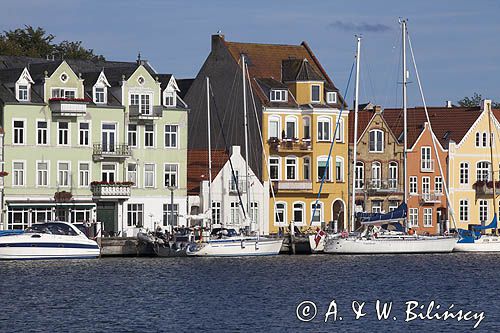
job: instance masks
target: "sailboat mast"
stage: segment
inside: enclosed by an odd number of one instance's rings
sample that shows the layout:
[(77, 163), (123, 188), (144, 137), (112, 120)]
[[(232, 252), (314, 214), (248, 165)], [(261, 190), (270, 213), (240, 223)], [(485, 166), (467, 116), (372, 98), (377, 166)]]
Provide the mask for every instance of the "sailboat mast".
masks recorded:
[(356, 187), (355, 185), (356, 181), (357, 149), (358, 124), (359, 98), (359, 76), (360, 58), (361, 40), (361, 36), (357, 36), (356, 66), (356, 80), (355, 89), (354, 112), (354, 137), (353, 158), (353, 162), (352, 171), (353, 169), (352, 178), (352, 184), (351, 215), (351, 221), (350, 230), (353, 231), (355, 224), (355, 196)]
[(210, 108), (210, 85), (209, 78), (207, 75), (206, 79), (207, 99), (207, 111), (208, 133), (208, 161), (209, 169), (208, 167), (209, 178), (209, 182), (208, 187), (209, 191), (208, 196), (208, 214), (210, 223), (211, 225), (212, 219), (212, 207), (211, 194), (212, 172), (212, 167), (211, 144), (211, 131)]
[(245, 160), (246, 174), (245, 178), (246, 178), (245, 184), (246, 196), (246, 210), (248, 218), (250, 218), (250, 205), (249, 182), (249, 172), (248, 161), (249, 157), (248, 148), (248, 122), (247, 107), (246, 84), (246, 68), (245, 55), (241, 53), (242, 73), (243, 100), (244, 122), (244, 128), (245, 134), (244, 132), (245, 142)]
[[(489, 121), (488, 120), (489, 128), (489, 132), (490, 140), (489, 144), (490, 148), (490, 163), (492, 175), (493, 195), (493, 209), (494, 213), (497, 217), (498, 219), (498, 212), (497, 210), (498, 208), (496, 204), (496, 191), (495, 176), (493, 158), (493, 140), (494, 138), (492, 130), (492, 116), (491, 103), (490, 104), (489, 102), (485, 104), (488, 109)], [(495, 236), (497, 233), (497, 228), (495, 228), (494, 230)]]
[[(406, 203), (408, 199), (408, 191), (407, 168), (407, 144), (408, 146), (407, 137), (407, 80), (406, 47), (406, 20), (401, 20), (402, 32), (402, 48), (403, 80), (402, 82), (403, 86), (403, 102), (404, 124), (404, 128), (403, 132), (404, 138), (404, 150), (403, 154), (404, 172), (404, 202)], [(406, 219), (406, 228), (408, 228), (408, 219)]]

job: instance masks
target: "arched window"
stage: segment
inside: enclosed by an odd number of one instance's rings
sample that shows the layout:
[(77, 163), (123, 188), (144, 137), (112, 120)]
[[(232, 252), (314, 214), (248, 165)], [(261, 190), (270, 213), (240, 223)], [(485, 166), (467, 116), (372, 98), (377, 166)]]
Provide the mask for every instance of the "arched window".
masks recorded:
[(268, 138), (278, 138), (280, 137), (281, 125), (281, 118), (278, 116), (270, 116), (268, 122)]
[(298, 138), (297, 118), (293, 116), (287, 116), (285, 120), (286, 124), (285, 131), (286, 139), (293, 139)]
[(317, 178), (320, 182), (322, 179), (324, 175), (325, 177), (325, 181), (329, 181), (332, 179), (331, 176), (331, 160), (328, 164), (328, 169), (327, 167), (328, 157), (326, 156), (321, 156), (317, 158)]
[(338, 156), (336, 158), (335, 171), (336, 181), (339, 182), (343, 182), (344, 180), (344, 160), (342, 157)]
[(487, 133), (485, 132), (483, 132), (483, 142), (482, 146), (485, 147), (487, 147), (488, 146), (487, 141)]
[(286, 180), (296, 180), (297, 178), (297, 158), (294, 156), (288, 156), (285, 158), (286, 164)]
[(335, 138), (337, 142), (343, 142), (344, 140), (344, 122), (343, 118), (337, 118), (338, 124), (336, 127)]
[(374, 129), (376, 130), (371, 130), (369, 133), (369, 151), (372, 152), (383, 152), (384, 146), (384, 133), (382, 130)]
[(480, 147), (481, 145), (481, 137), (479, 132), (476, 132), (475, 137), (475, 145), (476, 147)]
[(310, 140), (311, 136), (311, 119), (309, 116), (305, 116), (304, 118), (303, 116), (303, 139)]
[(275, 206), (275, 219), (274, 221), (275, 225), (282, 225), (287, 224), (287, 214), (286, 203), (282, 202), (278, 202)]
[(490, 179), (490, 163), (486, 161), (480, 161), (482, 162), (478, 162), (476, 166), (476, 181), (489, 181)]
[(280, 157), (276, 156), (271, 156), (269, 159), (269, 176), (270, 180), (280, 180), (281, 176), (281, 168), (280, 161), (281, 161)]
[(309, 157), (304, 157), (303, 160), (303, 179), (306, 180), (310, 180), (311, 178), (310, 174), (311, 170), (311, 166), (310, 159)]
[(394, 161), (391, 161), (389, 164), (389, 172), (388, 185), (390, 189), (395, 189), (397, 188), (398, 176), (398, 163)]
[(378, 189), (381, 187), (381, 166), (380, 162), (377, 161), (372, 163), (372, 175), (371, 184), (373, 188)]
[(363, 189), (364, 185), (364, 163), (359, 161), (356, 163), (355, 172), (355, 189)]
[(304, 203), (300, 202), (295, 202), (293, 205), (293, 220), (295, 225), (299, 225), (304, 224), (305, 220), (305, 214), (304, 207)]
[(331, 141), (331, 127), (332, 129), (331, 122), (331, 118), (329, 117), (319, 117), (318, 120), (318, 125), (317, 136), (318, 134), (317, 140), (320, 141)]

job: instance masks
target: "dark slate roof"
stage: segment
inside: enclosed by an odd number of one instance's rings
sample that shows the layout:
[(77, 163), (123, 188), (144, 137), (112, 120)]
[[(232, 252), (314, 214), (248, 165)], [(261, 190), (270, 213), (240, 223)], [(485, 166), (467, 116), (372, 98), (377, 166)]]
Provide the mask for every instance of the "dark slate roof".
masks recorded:
[(48, 60), (41, 58), (36, 58), (21, 56), (12, 56), (0, 55), (0, 69), (11, 68), (22, 68), (27, 67), (31, 64), (40, 63), (46, 63), (51, 61), (53, 60)]
[(172, 76), (172, 74), (159, 74), (155, 75), (157, 76), (160, 82), (161, 90), (162, 91), (166, 88)]
[(51, 76), (55, 70), (59, 67), (62, 62), (62, 61), (58, 60), (60, 61), (50, 61), (52, 62), (39, 63), (30, 65), (29, 69), (28, 70), (32, 78), (35, 83), (40, 83), (45, 77), (45, 73), (46, 71), (48, 76)]
[(309, 61), (305, 58), (303, 59), (287, 59), (282, 61), (282, 79), (284, 82), (295, 81), (325, 81), (326, 79), (316, 72), (309, 63)]
[[(0, 101), (4, 102), (5, 103), (19, 103), (16, 98), (14, 88), (9, 88), (4, 85), (5, 84), (0, 84)], [(31, 101), (29, 102), (22, 102), (23, 104), (38, 103), (43, 103), (43, 100), (41, 96), (33, 89), (31, 89)]]
[(94, 86), (98, 79), (101, 72), (101, 71), (97, 72), (84, 72), (82, 73), (82, 77), (84, 80), (85, 91), (86, 90), (90, 88), (90, 89)]
[(14, 83), (18, 80), (22, 73), (24, 69), (25, 68), (12, 68), (8, 69), (4, 69), (0, 70), (0, 82), (5, 83)]
[(195, 79), (193, 78), (189, 78), (191, 79), (180, 79), (176, 80), (178, 86), (180, 91), (178, 94), (183, 100)]

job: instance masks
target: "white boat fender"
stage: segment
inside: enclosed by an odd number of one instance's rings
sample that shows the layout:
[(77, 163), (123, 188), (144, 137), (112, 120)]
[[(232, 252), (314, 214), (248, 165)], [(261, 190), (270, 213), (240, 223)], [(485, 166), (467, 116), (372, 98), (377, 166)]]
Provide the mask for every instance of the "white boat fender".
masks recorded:
[(244, 249), (246, 245), (245, 246), (245, 242), (243, 239), (241, 242), (241, 248)]
[(259, 243), (257, 240), (255, 243), (255, 249), (258, 250), (259, 250)]

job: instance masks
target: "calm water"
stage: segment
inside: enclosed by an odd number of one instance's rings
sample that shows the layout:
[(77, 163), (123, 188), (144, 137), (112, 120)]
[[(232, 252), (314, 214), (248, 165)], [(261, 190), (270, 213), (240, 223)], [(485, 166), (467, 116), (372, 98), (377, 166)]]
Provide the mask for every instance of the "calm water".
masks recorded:
[[(199, 332), (339, 332), (401, 332), (422, 330), (440, 332), (470, 331), (476, 321), (420, 321), (404, 322), (406, 301), (417, 300), (427, 304), (434, 299), (446, 309), (453, 302), (456, 309), (485, 311), (485, 317), (477, 331), (500, 332), (500, 298), (498, 294), (500, 274), (497, 255), (452, 254), (448, 255), (362, 256), (284, 256), (259, 258), (115, 258), (80, 261), (44, 261), (0, 262), (0, 332)], [(303, 300), (315, 301), (318, 316), (310, 322), (300, 322), (296, 316), (296, 307)], [(374, 312), (376, 299), (394, 302), (390, 320), (378, 321)], [(324, 322), (324, 314), (333, 298), (337, 302), (338, 315), (342, 320)], [(365, 301), (365, 317), (355, 321), (351, 306), (352, 300)]]

